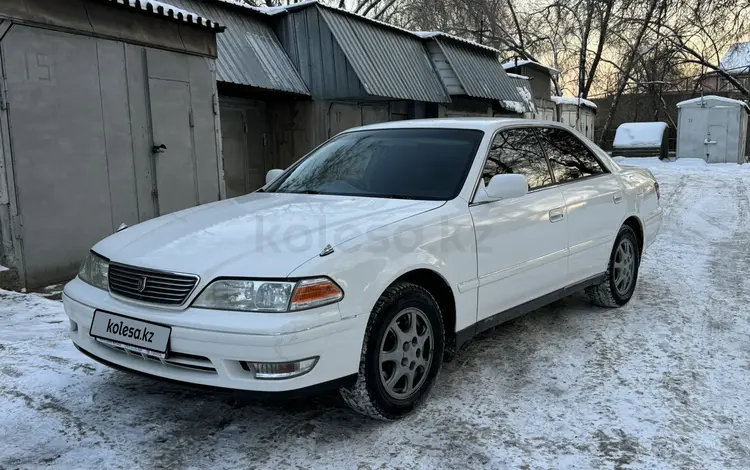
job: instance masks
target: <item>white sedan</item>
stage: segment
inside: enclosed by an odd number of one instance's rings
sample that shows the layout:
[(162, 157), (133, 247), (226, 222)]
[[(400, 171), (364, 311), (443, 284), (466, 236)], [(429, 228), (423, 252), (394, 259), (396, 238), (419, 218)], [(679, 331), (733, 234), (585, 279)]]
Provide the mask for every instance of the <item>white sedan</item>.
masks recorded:
[(628, 302), (636, 287), (640, 257), (656, 236), (662, 221), (658, 185), (649, 170), (620, 167), (599, 148), (570, 129), (557, 123), (514, 119), (474, 118), (406, 121), (355, 128), (338, 135), (284, 171), (270, 170), (267, 184), (255, 193), (170, 214), (124, 229), (95, 244), (75, 279), (64, 288), (64, 306), (70, 320), (70, 337), (81, 352), (112, 367), (179, 382), (293, 397), (336, 388), (354, 410), (382, 419), (399, 419), (425, 401), (442, 365), (475, 334), (562, 297), (584, 289), (598, 306), (617, 307)]

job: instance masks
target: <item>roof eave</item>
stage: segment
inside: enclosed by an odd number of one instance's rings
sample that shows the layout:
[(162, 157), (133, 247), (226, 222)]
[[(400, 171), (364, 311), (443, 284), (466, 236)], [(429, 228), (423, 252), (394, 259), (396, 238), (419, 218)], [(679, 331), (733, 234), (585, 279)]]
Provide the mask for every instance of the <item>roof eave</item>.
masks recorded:
[(166, 9), (161, 6), (154, 9), (154, 5), (147, 0), (135, 0), (132, 5), (129, 0), (100, 0), (105, 3), (134, 12), (139, 13), (169, 21), (176, 22), (182, 25), (211, 30), (221, 34), (227, 28), (212, 20), (203, 17), (197, 14), (192, 14), (184, 15), (182, 9), (172, 6), (175, 9)]

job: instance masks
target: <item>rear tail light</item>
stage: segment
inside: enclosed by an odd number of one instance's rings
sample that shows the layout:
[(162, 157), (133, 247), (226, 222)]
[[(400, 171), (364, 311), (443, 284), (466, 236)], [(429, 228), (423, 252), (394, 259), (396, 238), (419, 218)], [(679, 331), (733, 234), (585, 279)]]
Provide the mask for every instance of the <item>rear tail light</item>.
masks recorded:
[(654, 182), (654, 187), (657, 195), (657, 199), (660, 200), (660, 188), (658, 182)]

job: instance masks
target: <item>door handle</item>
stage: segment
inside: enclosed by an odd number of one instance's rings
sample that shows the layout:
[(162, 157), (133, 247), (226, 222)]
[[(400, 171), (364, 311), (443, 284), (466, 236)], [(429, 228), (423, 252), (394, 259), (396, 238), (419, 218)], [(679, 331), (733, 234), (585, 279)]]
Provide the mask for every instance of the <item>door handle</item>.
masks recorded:
[(550, 210), (549, 213), (549, 219), (551, 223), (554, 223), (559, 221), (563, 219), (564, 217), (564, 212), (563, 208), (555, 208), (557, 209)]
[(623, 196), (621, 192), (615, 192), (613, 196), (614, 203), (617, 204), (621, 203), (623, 200)]

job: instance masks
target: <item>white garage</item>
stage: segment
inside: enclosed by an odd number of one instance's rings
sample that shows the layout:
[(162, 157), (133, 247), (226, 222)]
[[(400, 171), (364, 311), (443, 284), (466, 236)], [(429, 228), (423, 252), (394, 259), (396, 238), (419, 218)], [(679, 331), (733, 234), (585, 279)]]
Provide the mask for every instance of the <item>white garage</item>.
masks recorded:
[(741, 101), (718, 96), (705, 96), (678, 103), (678, 123), (677, 158), (701, 158), (710, 163), (744, 163), (746, 159), (745, 150), (746, 146), (748, 114), (750, 110), (747, 104)]

